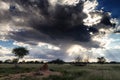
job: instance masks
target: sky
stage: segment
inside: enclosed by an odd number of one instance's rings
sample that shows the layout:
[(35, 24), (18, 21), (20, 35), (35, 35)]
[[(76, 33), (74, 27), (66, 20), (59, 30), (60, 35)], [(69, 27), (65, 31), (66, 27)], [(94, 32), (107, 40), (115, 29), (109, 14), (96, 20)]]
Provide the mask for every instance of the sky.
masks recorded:
[(97, 57), (104, 57), (109, 61), (116, 61), (120, 62), (120, 33), (115, 31), (120, 31), (119, 21), (120, 23), (120, 15), (118, 12), (120, 11), (119, 4), (120, 0), (0, 0), (0, 60), (4, 60), (11, 59), (15, 58), (15, 56), (12, 52), (12, 49), (19, 46), (26, 47), (29, 51), (30, 54), (26, 56), (22, 59), (20, 60), (32, 61), (30, 60), (48, 61), (53, 60), (59, 58), (64, 60), (65, 61), (73, 61), (76, 56), (82, 56), (83, 60), (89, 59), (90, 63), (91, 62), (97, 61)]
[(98, 0), (100, 5), (98, 6), (100, 7), (104, 7), (104, 10), (107, 11), (111, 12), (112, 13), (112, 17), (119, 18), (120, 18), (120, 17), (119, 10), (120, 12), (119, 3), (120, 1), (115, 0), (117, 1), (109, 0), (109, 2), (108, 4), (108, 0)]

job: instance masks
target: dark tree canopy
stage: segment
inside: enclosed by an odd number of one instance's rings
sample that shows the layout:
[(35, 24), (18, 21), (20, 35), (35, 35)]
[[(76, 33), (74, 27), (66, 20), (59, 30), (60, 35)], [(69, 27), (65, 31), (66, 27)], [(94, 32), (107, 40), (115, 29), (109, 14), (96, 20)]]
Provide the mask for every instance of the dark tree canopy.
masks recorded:
[(97, 60), (98, 58), (98, 63), (101, 63), (102, 64), (106, 62), (106, 59), (103, 57), (98, 57)]
[(63, 60), (59, 59), (54, 59), (56, 60), (53, 60), (47, 63), (49, 63), (60, 64), (64, 64), (65, 62)]
[(13, 54), (14, 52), (15, 56), (17, 56), (19, 58), (23, 58), (24, 56), (29, 54), (29, 52), (26, 48), (22, 47), (16, 47), (18, 48), (14, 48), (12, 51)]

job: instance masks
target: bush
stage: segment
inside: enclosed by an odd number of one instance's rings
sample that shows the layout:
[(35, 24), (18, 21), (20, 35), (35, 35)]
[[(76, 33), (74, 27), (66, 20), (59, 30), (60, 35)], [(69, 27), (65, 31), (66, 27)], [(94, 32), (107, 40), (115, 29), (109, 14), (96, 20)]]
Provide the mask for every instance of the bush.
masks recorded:
[(64, 64), (65, 62), (64, 61), (60, 59), (55, 59), (57, 60), (53, 60), (47, 63), (49, 63), (60, 64)]

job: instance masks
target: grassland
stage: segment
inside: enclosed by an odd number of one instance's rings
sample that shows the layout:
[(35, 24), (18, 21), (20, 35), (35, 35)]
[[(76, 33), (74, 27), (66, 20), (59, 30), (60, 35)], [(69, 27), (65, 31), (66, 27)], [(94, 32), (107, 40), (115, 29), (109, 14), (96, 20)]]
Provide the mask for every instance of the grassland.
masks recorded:
[[(56, 75), (52, 76), (54, 75), (44, 78), (39, 77), (41, 76), (37, 77), (25, 76), (20, 78), (19, 80), (120, 80), (120, 64), (89, 64), (86, 66), (76, 66), (68, 64), (59, 65), (55, 64), (49, 64), (49, 69), (53, 70), (54, 71), (61, 72), (62, 74), (62, 76), (54, 76)], [(11, 80), (10, 77), (4, 79), (4, 77), (8, 76), (12, 74), (24, 73), (29, 72), (35, 71), (39, 70), (40, 66), (43, 66), (40, 64), (19, 64), (20, 67), (18, 68), (14, 68), (14, 65), (12, 64), (0, 64), (0, 80)]]

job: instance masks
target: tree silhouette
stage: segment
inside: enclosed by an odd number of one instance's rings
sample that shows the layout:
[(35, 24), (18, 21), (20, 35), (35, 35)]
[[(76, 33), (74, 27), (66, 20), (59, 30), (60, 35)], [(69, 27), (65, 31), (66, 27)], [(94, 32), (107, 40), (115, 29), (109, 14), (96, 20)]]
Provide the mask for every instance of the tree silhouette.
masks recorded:
[(66, 63), (62, 60), (58, 58), (58, 59), (53, 60), (47, 63), (49, 63), (59, 64), (63, 64)]
[(20, 58), (23, 58), (24, 56), (29, 54), (29, 50), (25, 49), (27, 48), (21, 47), (16, 47), (18, 48), (14, 48), (12, 51), (13, 55), (14, 53), (17, 58), (15, 62), (15, 66), (17, 67), (18, 65), (17, 64)]
[(98, 57), (97, 60), (98, 58), (98, 63), (102, 64), (106, 62), (106, 59), (103, 57)]
[(77, 56), (76, 58), (75, 56), (75, 62), (78, 63), (82, 62), (82, 60), (83, 60), (81, 56)]
[(13, 62), (9, 59), (8, 59), (3, 62), (5, 63), (9, 63)]
[(87, 65), (88, 61), (88, 59), (85, 59), (81, 56), (79, 55), (75, 57), (75, 64), (73, 65), (78, 66), (83, 66)]

